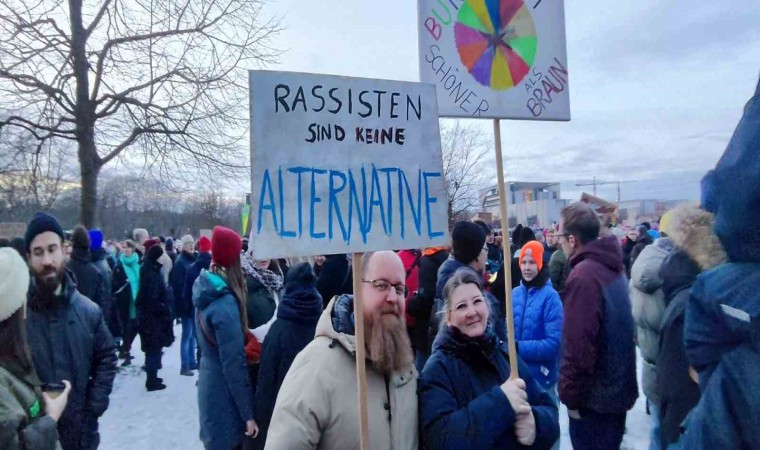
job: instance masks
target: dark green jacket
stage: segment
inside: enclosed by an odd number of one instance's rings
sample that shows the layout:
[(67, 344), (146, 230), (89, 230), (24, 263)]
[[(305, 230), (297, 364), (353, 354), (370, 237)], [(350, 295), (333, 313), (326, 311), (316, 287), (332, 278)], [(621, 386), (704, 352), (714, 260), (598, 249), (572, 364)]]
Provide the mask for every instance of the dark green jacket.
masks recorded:
[(60, 449), (57, 430), (55, 421), (44, 413), (44, 407), (38, 386), (39, 382), (33, 370), (29, 371), (24, 375), (18, 376), (16, 371), (5, 367), (5, 364), (0, 364), (0, 441), (3, 449), (12, 450), (20, 449), (31, 450), (47, 450)]

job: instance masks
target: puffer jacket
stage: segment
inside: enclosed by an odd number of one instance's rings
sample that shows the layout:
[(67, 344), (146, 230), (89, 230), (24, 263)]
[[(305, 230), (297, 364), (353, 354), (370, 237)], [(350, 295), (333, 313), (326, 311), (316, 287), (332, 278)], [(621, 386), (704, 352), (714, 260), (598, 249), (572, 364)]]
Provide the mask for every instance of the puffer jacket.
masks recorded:
[(210, 450), (235, 448), (243, 443), (246, 421), (254, 419), (253, 394), (246, 365), (246, 357), (244, 349), (244, 335), (241, 327), (239, 307), (233, 293), (222, 278), (203, 269), (193, 286), (193, 302), (197, 312), (196, 338), (201, 351), (198, 384), (198, 401), (200, 425), (200, 438), (206, 449)]
[(631, 269), (631, 279), (629, 285), (629, 293), (631, 301), (633, 318), (636, 325), (637, 341), (643, 361), (642, 378), (642, 388), (646, 397), (656, 405), (660, 406), (660, 395), (656, 386), (657, 356), (661, 324), (665, 309), (665, 300), (662, 288), (663, 281), (660, 275), (660, 270), (665, 259), (674, 247), (672, 241), (667, 238), (660, 238), (655, 243), (644, 248), (634, 263)]
[(58, 439), (58, 434), (55, 421), (44, 412), (44, 405), (39, 387), (40, 382), (33, 370), (21, 370), (21, 364), (5, 361), (0, 364), (0, 441), (4, 450), (57, 450), (61, 448)]
[(30, 351), (38, 377), (42, 383), (58, 383), (63, 379), (70, 380), (72, 387), (66, 408), (57, 425), (63, 450), (97, 448), (99, 442), (98, 419), (106, 411), (116, 372), (117, 358), (115, 344), (98, 306), (78, 292), (70, 272), (66, 271), (59, 296), (53, 309), (45, 309), (38, 299), (36, 285), (32, 285), (29, 292), (29, 306), (26, 326)]
[(559, 357), (560, 343), (562, 338), (563, 318), (563, 308), (559, 295), (553, 287), (551, 281), (547, 279), (545, 285), (538, 287), (527, 287), (524, 281), (518, 287), (513, 290), (513, 308), (515, 332), (519, 355), (528, 367), (535, 380), (545, 389), (553, 389), (558, 379)]
[(193, 318), (193, 308), (191, 296), (185, 296), (185, 291), (184, 287), (186, 275), (190, 267), (196, 259), (196, 255), (182, 251), (175, 261), (170, 276), (170, 283), (174, 296), (174, 313), (175, 317), (184, 318)]
[[(358, 449), (360, 445), (353, 316), (353, 297), (346, 295), (332, 299), (318, 322), (315, 339), (296, 357), (282, 384), (271, 421), (265, 448), (294, 450), (305, 449)], [(418, 448), (418, 428), (417, 373), (413, 365), (387, 376), (375, 369), (369, 360), (366, 365), (369, 444), (373, 450), (401, 450)]]
[(515, 414), (508, 399), (500, 387), (510, 376), (510, 367), (506, 343), (498, 340), (490, 329), (480, 338), (468, 338), (455, 328), (446, 326), (438, 335), (433, 352), (424, 369), (419, 382), (420, 424), (423, 435), (423, 448), (439, 450), (480, 449), (513, 449), (524, 448), (549, 449), (559, 436), (558, 409), (549, 395), (540, 387), (525, 364), (519, 359), (518, 374), (526, 383), (528, 400), (534, 415), (536, 427), (536, 440), (532, 446), (524, 447), (518, 443), (514, 432)]
[(702, 397), (685, 422), (685, 432), (679, 442), (680, 449), (755, 449), (760, 441), (760, 393), (756, 381), (760, 366), (760, 263), (730, 263), (722, 265), (699, 276), (692, 290), (691, 298), (687, 306), (685, 334), (686, 352), (690, 363), (698, 372)]
[(174, 338), (169, 300), (169, 289), (164, 282), (160, 271), (162, 267), (160, 262), (146, 258), (140, 269), (140, 285), (135, 304), (138, 313), (141, 348), (144, 352), (156, 351), (169, 346), (174, 342)]

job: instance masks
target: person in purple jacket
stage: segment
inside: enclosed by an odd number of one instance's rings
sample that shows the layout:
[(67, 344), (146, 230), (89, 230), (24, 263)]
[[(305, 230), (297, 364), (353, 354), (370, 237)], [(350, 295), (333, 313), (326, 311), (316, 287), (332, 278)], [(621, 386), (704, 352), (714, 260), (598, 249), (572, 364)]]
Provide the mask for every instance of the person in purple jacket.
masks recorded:
[(559, 241), (573, 268), (567, 279), (564, 294), (564, 311), (563, 348), (559, 378), (559, 397), (567, 407), (570, 420), (570, 437), (574, 449), (616, 449), (620, 447), (625, 429), (627, 411), (632, 408), (638, 395), (634, 338), (634, 325), (621, 246), (614, 236), (599, 238), (600, 222), (594, 210), (586, 203), (576, 203), (561, 210)]

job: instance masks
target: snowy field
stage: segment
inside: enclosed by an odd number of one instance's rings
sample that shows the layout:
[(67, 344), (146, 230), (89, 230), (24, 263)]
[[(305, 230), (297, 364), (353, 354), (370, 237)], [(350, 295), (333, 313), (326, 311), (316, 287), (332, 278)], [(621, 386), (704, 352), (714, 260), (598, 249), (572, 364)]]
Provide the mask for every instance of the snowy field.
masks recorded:
[[(199, 440), (198, 408), (195, 383), (197, 375), (193, 377), (180, 376), (179, 339), (181, 329), (178, 325), (175, 329), (175, 345), (164, 350), (163, 369), (158, 373), (167, 386), (166, 390), (149, 393), (144, 389), (145, 375), (140, 369), (144, 362), (144, 354), (140, 351), (139, 338), (134, 343), (132, 354), (135, 358), (131, 367), (119, 369), (110, 399), (110, 407), (100, 421), (101, 441), (100, 448), (104, 450), (180, 450), (204, 449)], [(646, 414), (644, 396), (640, 393), (638, 401), (627, 417), (627, 432), (621, 448), (628, 450), (647, 449), (649, 440), (649, 418)], [(562, 406), (560, 410), (561, 449), (571, 449), (566, 409)]]

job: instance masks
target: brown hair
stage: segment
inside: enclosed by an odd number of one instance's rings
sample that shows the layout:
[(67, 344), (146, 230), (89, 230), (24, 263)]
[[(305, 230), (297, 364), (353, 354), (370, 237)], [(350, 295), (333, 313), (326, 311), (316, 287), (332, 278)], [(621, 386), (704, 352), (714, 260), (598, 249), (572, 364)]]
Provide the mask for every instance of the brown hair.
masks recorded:
[(0, 323), (0, 365), (6, 361), (16, 361), (20, 363), (24, 369), (28, 369), (32, 367), (32, 361), (27, 342), (26, 327), (24, 321), (23, 308), (20, 308), (7, 319)]
[(561, 232), (565, 234), (573, 235), (580, 241), (581, 245), (585, 245), (597, 239), (599, 236), (601, 225), (599, 218), (594, 210), (586, 203), (579, 202), (566, 207), (561, 212), (561, 216), (564, 222), (563, 224), (564, 228)]
[(238, 303), (240, 316), (241, 328), (245, 337), (248, 331), (247, 316), (247, 287), (244, 272), (243, 274), (240, 258), (239, 256), (229, 267), (225, 268), (219, 266), (215, 266), (220, 274), (224, 278)]

